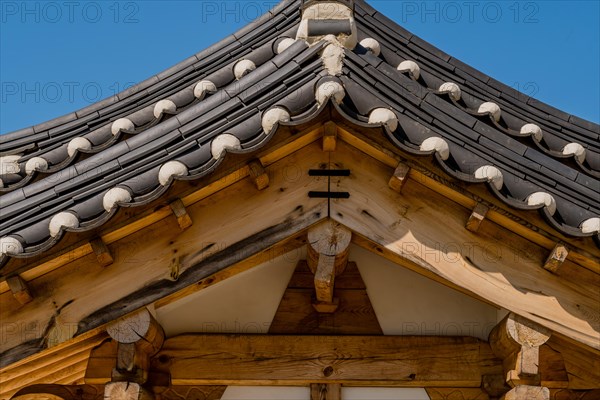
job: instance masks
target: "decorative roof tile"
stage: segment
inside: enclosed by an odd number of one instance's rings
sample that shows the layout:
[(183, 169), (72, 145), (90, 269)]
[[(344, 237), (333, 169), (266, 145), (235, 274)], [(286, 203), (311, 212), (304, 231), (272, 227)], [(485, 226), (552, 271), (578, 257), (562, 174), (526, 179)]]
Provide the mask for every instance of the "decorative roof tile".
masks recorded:
[[(134, 207), (159, 198), (176, 179), (198, 179), (214, 170), (228, 152), (252, 152), (267, 143), (281, 124), (294, 124), (318, 116), (325, 107), (332, 107), (354, 125), (382, 130), (400, 150), (419, 156), (432, 155), (446, 172), (466, 182), (486, 182), (492, 192), (510, 206), (524, 210), (539, 209), (553, 227), (564, 234), (576, 237), (597, 236), (600, 211), (600, 126), (559, 111), (523, 95), (451, 57), (408, 32), (361, 1), (343, 2), (337, 22), (321, 27), (327, 20), (314, 9), (302, 18), (300, 1), (285, 0), (265, 16), (206, 50), (124, 92), (79, 111), (33, 127), (0, 136), (1, 153), (0, 164), (2, 219), (0, 223), (0, 264), (12, 257), (30, 257), (45, 251), (59, 241), (64, 232), (88, 230), (104, 224), (121, 206)], [(306, 10), (319, 2), (308, 2)]]

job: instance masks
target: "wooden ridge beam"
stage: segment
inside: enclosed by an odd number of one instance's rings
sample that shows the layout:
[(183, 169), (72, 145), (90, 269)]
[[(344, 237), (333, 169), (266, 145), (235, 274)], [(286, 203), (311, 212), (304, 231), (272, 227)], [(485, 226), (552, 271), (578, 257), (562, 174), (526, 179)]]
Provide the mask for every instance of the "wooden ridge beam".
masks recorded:
[[(162, 350), (153, 358), (169, 369), (172, 385), (281, 385), (304, 386), (312, 384), (338, 384), (365, 383), (371, 386), (450, 387), (480, 387), (482, 375), (501, 372), (501, 362), (495, 357), (487, 343), (473, 337), (347, 336), (320, 336), (195, 334), (178, 336), (166, 340)], [(95, 368), (92, 356), (89, 369), (102, 370)], [(102, 378), (95, 376), (94, 382)]]

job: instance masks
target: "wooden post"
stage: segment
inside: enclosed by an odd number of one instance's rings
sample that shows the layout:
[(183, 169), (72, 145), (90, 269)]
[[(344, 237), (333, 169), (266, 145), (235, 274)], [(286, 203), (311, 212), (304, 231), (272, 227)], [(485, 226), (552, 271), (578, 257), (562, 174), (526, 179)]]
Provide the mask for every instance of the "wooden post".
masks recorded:
[(332, 152), (336, 150), (337, 140), (337, 126), (334, 122), (328, 121), (323, 126), (323, 151), (328, 152)]
[(553, 249), (546, 260), (543, 266), (545, 269), (553, 273), (557, 273), (560, 268), (566, 259), (569, 253), (568, 249), (566, 245), (562, 243), (558, 243)]
[(341, 384), (310, 384), (311, 394), (311, 400), (341, 400)]
[(482, 222), (485, 218), (489, 208), (481, 203), (477, 203), (467, 221), (466, 225), (466, 229), (472, 232), (477, 232)]
[(515, 387), (505, 394), (500, 400), (550, 400), (550, 394), (549, 389), (545, 387), (535, 386), (520, 385)]
[(410, 168), (409, 166), (403, 163), (399, 163), (390, 179), (388, 184), (391, 189), (399, 193), (402, 191), (402, 188), (408, 179)]
[(489, 338), (490, 345), (495, 355), (503, 360), (504, 369), (507, 383), (512, 386), (527, 383), (539, 384), (540, 380), (539, 369), (539, 348), (543, 344), (550, 338), (551, 334), (549, 330), (535, 323), (513, 313), (509, 313), (491, 332)]
[(110, 382), (105, 385), (104, 398), (106, 400), (153, 400), (155, 395), (141, 386), (140, 384), (131, 382)]
[(179, 226), (182, 231), (192, 226), (193, 222), (186, 209), (181, 199), (177, 199), (171, 203), (170, 206), (177, 220)]
[(112, 381), (127, 381), (144, 384), (147, 378), (149, 362), (150, 357), (157, 353), (161, 348), (164, 341), (164, 332), (162, 328), (146, 308), (119, 319), (112, 323), (107, 327), (107, 331), (112, 338), (118, 342), (117, 366), (113, 371)]
[(14, 297), (21, 305), (25, 305), (33, 300), (33, 297), (29, 289), (27, 283), (18, 275), (16, 275), (11, 277), (7, 278), (7, 283)]
[(333, 295), (335, 276), (340, 275), (346, 267), (348, 259), (348, 251), (352, 233), (340, 224), (331, 220), (329, 220), (308, 231), (307, 262), (310, 270), (315, 274), (314, 279), (316, 295), (316, 301), (313, 305), (318, 312), (324, 312), (329, 313), (334, 312), (337, 308), (337, 302), (334, 300)]

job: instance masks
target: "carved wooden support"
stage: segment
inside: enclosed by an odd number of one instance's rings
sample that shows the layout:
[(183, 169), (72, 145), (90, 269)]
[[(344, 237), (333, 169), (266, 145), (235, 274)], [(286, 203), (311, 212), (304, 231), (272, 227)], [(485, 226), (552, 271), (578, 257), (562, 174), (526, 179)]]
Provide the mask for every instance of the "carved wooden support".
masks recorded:
[(341, 384), (311, 384), (310, 386), (311, 400), (341, 400)]
[(467, 221), (466, 225), (466, 229), (472, 232), (477, 232), (483, 220), (484, 220), (489, 209), (488, 207), (480, 203), (477, 203)]
[(569, 253), (568, 249), (566, 245), (562, 243), (558, 243), (553, 249), (546, 260), (543, 266), (545, 269), (553, 273), (557, 273), (560, 268), (566, 259)]
[(154, 400), (154, 394), (140, 385), (139, 383), (127, 382), (110, 382), (105, 385), (104, 398), (106, 400)]
[(260, 161), (256, 159), (249, 162), (248, 166), (249, 168), (249, 173), (255, 185), (258, 190), (262, 190), (268, 187), (270, 182), (269, 177)]
[(550, 392), (548, 388), (537, 386), (520, 385), (515, 387), (506, 393), (500, 400), (550, 400)]
[(318, 312), (330, 313), (335, 311), (338, 305), (337, 301), (333, 297), (335, 277), (340, 275), (345, 269), (348, 261), (348, 251), (352, 234), (348, 229), (336, 222), (329, 220), (313, 228), (308, 231), (307, 262), (310, 269), (314, 275), (314, 280), (316, 296), (316, 301), (313, 305)]
[(26, 282), (18, 275), (16, 275), (11, 277), (7, 278), (7, 283), (11, 291), (13, 296), (21, 305), (25, 305), (33, 300), (33, 297)]
[(504, 371), (506, 375), (506, 382), (511, 386), (527, 383), (536, 385), (540, 383), (539, 364), (540, 360), (539, 353), (540, 346), (544, 344), (551, 336), (551, 332), (547, 329), (535, 323), (513, 313), (509, 313), (490, 333), (489, 339), (490, 345), (495, 355), (503, 360)]
[(328, 152), (332, 152), (336, 150), (337, 140), (337, 125), (330, 121), (323, 124), (323, 151)]
[(160, 350), (164, 341), (164, 332), (162, 328), (146, 308), (119, 319), (112, 323), (107, 327), (107, 331), (112, 338), (118, 342), (117, 366), (113, 371), (112, 378), (113, 381), (125, 381), (143, 384), (147, 381), (150, 358)]
[(409, 166), (403, 163), (399, 163), (394, 172), (388, 183), (390, 188), (395, 191), (399, 193), (402, 191), (402, 188), (408, 179), (410, 168)]
[(108, 247), (101, 238), (98, 237), (90, 240), (90, 244), (96, 256), (99, 263), (102, 267), (106, 267), (110, 265), (115, 261)]
[(177, 199), (171, 203), (170, 206), (177, 220), (179, 226), (182, 231), (192, 226), (193, 222), (184, 205), (181, 199)]

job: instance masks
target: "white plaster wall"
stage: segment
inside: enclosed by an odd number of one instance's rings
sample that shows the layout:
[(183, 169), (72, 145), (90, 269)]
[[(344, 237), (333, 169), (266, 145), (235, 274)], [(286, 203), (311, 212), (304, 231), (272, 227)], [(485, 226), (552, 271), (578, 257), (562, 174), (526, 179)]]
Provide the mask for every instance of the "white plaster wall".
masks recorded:
[(310, 389), (307, 387), (260, 387), (238, 386), (229, 386), (226, 390), (221, 399), (222, 400), (310, 400)]
[(487, 340), (490, 331), (496, 324), (500, 315), (497, 308), (484, 303), (418, 274), (359, 247), (352, 244), (349, 259), (356, 262), (367, 288), (368, 294), (385, 335), (461, 335), (474, 336)]
[(187, 332), (210, 333), (220, 332), (235, 333), (267, 333), (272, 320), (285, 290), (298, 261), (306, 257), (305, 249), (298, 249), (228, 279), (156, 310), (156, 317), (159, 323), (164, 327), (167, 337)]

